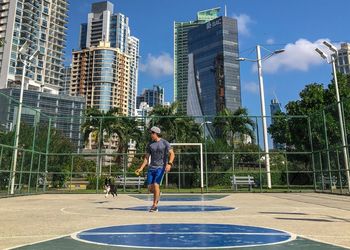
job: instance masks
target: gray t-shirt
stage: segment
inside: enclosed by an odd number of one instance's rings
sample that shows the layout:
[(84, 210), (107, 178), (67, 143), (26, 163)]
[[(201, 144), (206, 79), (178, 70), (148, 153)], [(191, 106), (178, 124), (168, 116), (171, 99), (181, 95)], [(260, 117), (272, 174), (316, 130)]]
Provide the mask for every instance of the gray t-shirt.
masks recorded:
[(150, 142), (147, 146), (146, 151), (151, 157), (150, 167), (157, 168), (164, 167), (167, 163), (169, 151), (171, 148), (171, 146), (169, 142), (161, 138), (160, 139), (159, 141), (154, 141)]

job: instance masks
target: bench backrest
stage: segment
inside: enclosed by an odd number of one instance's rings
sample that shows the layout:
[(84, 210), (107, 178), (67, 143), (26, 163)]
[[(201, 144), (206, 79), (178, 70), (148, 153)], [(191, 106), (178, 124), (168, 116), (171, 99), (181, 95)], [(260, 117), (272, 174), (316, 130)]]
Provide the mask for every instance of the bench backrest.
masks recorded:
[(235, 176), (235, 175), (232, 177), (231, 178), (234, 184), (254, 184), (254, 177), (252, 176)]

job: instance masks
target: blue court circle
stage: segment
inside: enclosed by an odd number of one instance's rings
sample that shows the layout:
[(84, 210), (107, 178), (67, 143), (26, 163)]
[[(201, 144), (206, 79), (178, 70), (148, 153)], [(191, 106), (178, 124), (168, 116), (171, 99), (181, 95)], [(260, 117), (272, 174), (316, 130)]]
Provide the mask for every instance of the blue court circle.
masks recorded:
[[(226, 195), (162, 195), (161, 197), (161, 201), (210, 201), (220, 199), (228, 196)], [(147, 195), (129, 195), (132, 197), (137, 198), (143, 200), (149, 201), (153, 201), (153, 196)]]
[(292, 235), (283, 231), (259, 227), (219, 224), (142, 224), (140, 225), (132, 225), (116, 226), (92, 229), (78, 233), (73, 237), (79, 240), (90, 243), (123, 247), (132, 247), (158, 249), (158, 248), (175, 249), (217, 249), (224, 248), (247, 247), (277, 244), (289, 241), (293, 239)]
[[(221, 206), (201, 205), (163, 205), (158, 207), (159, 212), (207, 212), (222, 211), (233, 210), (236, 208), (231, 207)], [(129, 207), (124, 209), (125, 210), (138, 211), (146, 211), (148, 212), (151, 207), (152, 206), (138, 206), (134, 207)]]

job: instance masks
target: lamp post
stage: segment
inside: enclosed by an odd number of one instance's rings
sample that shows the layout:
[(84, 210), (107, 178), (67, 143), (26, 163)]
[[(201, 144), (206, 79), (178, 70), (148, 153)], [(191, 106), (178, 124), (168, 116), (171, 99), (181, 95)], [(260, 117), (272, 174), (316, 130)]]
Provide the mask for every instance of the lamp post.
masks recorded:
[(24, 84), (25, 78), (26, 68), (30, 66), (34, 58), (38, 55), (39, 51), (37, 50), (27, 59), (26, 53), (28, 52), (29, 45), (30, 44), (26, 41), (19, 50), (19, 59), (22, 63), (23, 64), (22, 71), (21, 86), (20, 91), (20, 96), (17, 114), (16, 127), (15, 133), (14, 150), (13, 155), (12, 168), (11, 185), (10, 194), (14, 194), (15, 181), (16, 169), (17, 162), (18, 148), (19, 140), (20, 124), (21, 120), (22, 104), (23, 100)]
[(206, 190), (208, 193), (208, 174), (207, 157), (207, 153), (206, 140), (207, 142), (206, 137), (206, 124), (212, 124), (212, 122), (210, 121), (206, 121), (201, 123), (199, 128), (201, 128), (203, 125), (203, 135), (205, 142), (204, 141), (205, 151), (205, 163), (206, 179)]
[(350, 178), (348, 156), (347, 144), (346, 143), (345, 134), (346, 134), (343, 121), (343, 115), (342, 108), (340, 100), (339, 88), (338, 87), (337, 74), (336, 70), (335, 61), (338, 57), (338, 51), (336, 47), (330, 43), (324, 40), (323, 44), (327, 46), (334, 54), (331, 56), (331, 60), (329, 61), (327, 56), (323, 51), (318, 48), (314, 49), (323, 59), (327, 61), (327, 63), (332, 64), (332, 68), (334, 79), (334, 80), (336, 95), (337, 106), (339, 119), (341, 136), (342, 142), (342, 147), (343, 151), (345, 168), (347, 180), (348, 190), (350, 193)]
[(263, 136), (264, 146), (265, 158), (265, 162), (267, 178), (267, 184), (268, 188), (272, 188), (271, 181), (270, 165), (269, 152), (268, 140), (267, 129), (266, 114), (265, 101), (264, 86), (262, 72), (262, 61), (267, 59), (271, 57), (276, 54), (278, 54), (284, 52), (284, 50), (276, 50), (272, 52), (263, 58), (261, 58), (260, 44), (256, 46), (257, 59), (253, 60), (245, 58), (239, 58), (236, 60), (241, 61), (249, 61), (256, 62), (257, 64), (258, 70), (259, 86), (260, 94), (261, 112), (262, 120)]

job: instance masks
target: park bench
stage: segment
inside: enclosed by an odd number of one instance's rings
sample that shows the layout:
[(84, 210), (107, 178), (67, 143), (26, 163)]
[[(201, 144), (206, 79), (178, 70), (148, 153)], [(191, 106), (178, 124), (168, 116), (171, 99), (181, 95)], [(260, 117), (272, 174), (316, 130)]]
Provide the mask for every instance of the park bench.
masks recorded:
[(137, 186), (139, 191), (142, 185), (143, 187), (145, 180), (145, 178), (140, 176), (136, 177), (125, 177), (119, 176), (121, 177), (117, 177), (116, 181), (116, 185), (119, 186), (123, 186), (124, 189), (127, 186)]
[(320, 181), (321, 187), (322, 189), (326, 189), (330, 188), (332, 189), (336, 189), (336, 185), (338, 180), (336, 176), (328, 177), (330, 176), (321, 176), (321, 180)]
[(253, 187), (254, 185), (255, 187), (254, 177), (249, 175), (247, 176), (239, 176), (233, 175), (231, 178), (232, 190), (233, 188), (236, 192), (238, 189), (238, 185), (244, 185), (249, 187), (249, 191), (251, 191)]

